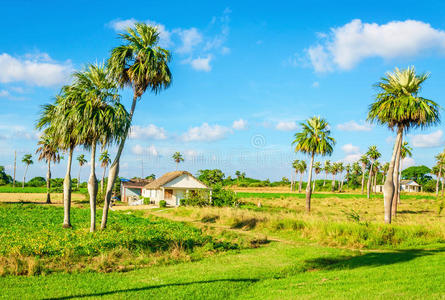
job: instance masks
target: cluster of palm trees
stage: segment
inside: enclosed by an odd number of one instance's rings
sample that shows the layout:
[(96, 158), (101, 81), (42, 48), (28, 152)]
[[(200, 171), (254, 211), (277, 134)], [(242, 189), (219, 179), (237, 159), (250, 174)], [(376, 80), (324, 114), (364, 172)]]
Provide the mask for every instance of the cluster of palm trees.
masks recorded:
[[(347, 174), (362, 171), (362, 193), (364, 189), (365, 173), (368, 169), (367, 195), (369, 199), (372, 184), (376, 185), (378, 172), (381, 168), (385, 172), (383, 192), (384, 196), (384, 215), (385, 223), (390, 223), (397, 210), (397, 204), (400, 200), (400, 172), (403, 158), (411, 156), (411, 149), (402, 137), (411, 129), (418, 128), (422, 129), (436, 124), (440, 121), (438, 104), (431, 100), (419, 96), (422, 85), (430, 74), (417, 74), (413, 66), (404, 70), (400, 70), (396, 68), (394, 72), (389, 72), (374, 86), (379, 90), (375, 101), (370, 105), (367, 120), (371, 122), (386, 126), (397, 134), (391, 159), (388, 165), (381, 166), (377, 161), (381, 156), (376, 146), (371, 146), (365, 155), (358, 161), (342, 170), (334, 167), (329, 161), (325, 161), (324, 169), (319, 163), (314, 164), (314, 156), (319, 155), (331, 155), (335, 141), (331, 136), (328, 123), (320, 117), (313, 117), (301, 124), (303, 130), (295, 134), (295, 139), (292, 143), (295, 147), (295, 152), (301, 152), (310, 156), (310, 161), (306, 194), (306, 210), (310, 212), (310, 203), (312, 191), (312, 171), (315, 167), (317, 174), (324, 170), (326, 179), (329, 173), (333, 175), (333, 186), (335, 186), (335, 175), (346, 170)], [(443, 178), (445, 159), (445, 154), (442, 153), (436, 157), (438, 165), (437, 170), (438, 177), (436, 191), (438, 193), (439, 178)], [(298, 164), (293, 165), (297, 171)]]
[[(127, 138), (138, 99), (148, 90), (156, 94), (170, 85), (172, 78), (168, 65), (171, 59), (170, 51), (159, 47), (159, 33), (157, 28), (143, 23), (136, 23), (133, 28), (127, 28), (126, 33), (120, 34), (123, 44), (112, 49), (110, 57), (105, 64), (90, 64), (84, 70), (74, 73), (72, 83), (63, 87), (53, 103), (44, 106), (36, 127), (43, 131), (42, 142), (47, 140), (48, 147), (45, 152), (52, 152), (44, 157), (48, 161), (52, 161), (57, 150), (67, 152), (67, 168), (64, 183), (64, 217), (63, 228), (71, 227), (70, 215), (71, 197), (71, 167), (74, 150), (78, 147), (82, 147), (90, 152), (90, 174), (88, 182), (88, 190), (90, 198), (91, 219), (90, 231), (94, 231), (96, 226), (96, 199), (98, 191), (98, 186), (96, 176), (96, 151), (98, 146), (105, 151), (99, 156), (104, 170), (101, 187), (103, 193), (106, 169), (110, 163), (111, 159), (106, 149), (113, 145), (118, 146), (116, 155), (109, 169), (104, 201), (101, 229), (106, 229), (109, 207), (114, 183), (118, 174), (120, 158)], [(127, 86), (133, 90), (133, 99), (129, 113), (120, 102), (119, 90)], [(86, 164), (85, 157), (78, 156), (79, 166)]]
[[(439, 194), (439, 190), (441, 189), (441, 193), (442, 197), (444, 196), (444, 192), (445, 174), (444, 169), (445, 171), (445, 150), (435, 156), (435, 159), (436, 163), (434, 167), (432, 169), (433, 174), (436, 175), (436, 186), (435, 191), (437, 197)], [(441, 182), (441, 187), (439, 185)]]

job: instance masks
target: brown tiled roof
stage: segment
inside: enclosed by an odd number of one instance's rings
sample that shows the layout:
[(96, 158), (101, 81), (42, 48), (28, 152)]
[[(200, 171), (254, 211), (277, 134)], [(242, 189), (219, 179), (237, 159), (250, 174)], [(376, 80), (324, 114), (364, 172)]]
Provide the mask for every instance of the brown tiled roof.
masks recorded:
[(157, 189), (164, 185), (165, 184), (183, 175), (188, 175), (192, 177), (197, 180), (204, 185), (206, 185), (197, 179), (190, 173), (186, 171), (172, 171), (174, 172), (169, 172), (165, 174), (159, 178), (144, 186), (146, 187), (143, 188), (150, 189)]
[(135, 178), (123, 183), (123, 185), (126, 186), (143, 187), (153, 181), (153, 179), (145, 179)]
[(407, 184), (411, 182), (415, 183), (413, 184), (419, 186), (421, 185), (417, 184), (414, 180), (403, 180), (403, 178), (400, 182), (400, 184)]

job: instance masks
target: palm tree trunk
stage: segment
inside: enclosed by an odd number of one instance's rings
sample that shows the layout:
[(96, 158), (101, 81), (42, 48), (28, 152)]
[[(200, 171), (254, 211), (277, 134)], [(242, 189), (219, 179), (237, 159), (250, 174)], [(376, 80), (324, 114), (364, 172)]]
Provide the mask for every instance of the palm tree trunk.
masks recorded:
[(303, 174), (304, 173), (300, 173), (300, 177), (299, 186), (298, 192), (301, 193), (302, 182)]
[(439, 173), (437, 177), (436, 184), (436, 197), (438, 197), (439, 193), (439, 183), (441, 176), (442, 171), (442, 167), (439, 167)]
[(94, 141), (91, 147), (91, 167), (90, 176), (88, 182), (88, 189), (90, 197), (90, 232), (94, 232), (95, 230), (96, 212), (96, 208), (97, 186), (97, 182), (95, 172), (95, 163), (96, 145), (96, 141)]
[(383, 189), (384, 199), (384, 219), (386, 224), (390, 224), (392, 215), (391, 212), (392, 206), (392, 202), (395, 188), (394, 183), (394, 176), (395, 164), (398, 151), (400, 149), (401, 145), (403, 130), (402, 128), (399, 128), (394, 146), (392, 155), (388, 171)]
[(340, 190), (338, 191), (342, 192), (344, 182), (344, 178), (341, 177), (340, 188)]
[(365, 170), (366, 172), (365, 168), (362, 168), (362, 174), (361, 189), (361, 194), (364, 194), (364, 188), (365, 174)]
[(371, 180), (373, 177), (373, 166), (374, 162), (372, 162), (370, 167), (368, 175), (367, 192), (367, 199), (371, 198), (370, 197), (371, 187)]
[(25, 170), (23, 181), (22, 186), (22, 190), (24, 187), (24, 185), (26, 180), (26, 176), (29, 165), (27, 163)]
[(445, 176), (442, 177), (441, 191), (441, 195), (443, 198), (444, 194), (444, 186)]
[(48, 161), (47, 178), (47, 196), (46, 203), (49, 204), (51, 203), (50, 194), (51, 182), (51, 174), (50, 165), (51, 161), (49, 159)]
[(314, 157), (314, 152), (311, 157), (311, 159), (309, 169), (308, 180), (306, 190), (306, 209), (309, 214), (310, 211), (311, 197), (312, 191), (311, 187), (312, 179), (312, 173)]
[[(395, 190), (392, 202), (392, 210), (391, 212), (393, 217), (395, 217), (397, 212), (397, 208), (398, 200), (400, 193), (400, 184), (399, 180), (400, 168), (400, 160), (401, 162), (400, 151), (401, 147), (400, 147), (397, 154), (396, 159), (394, 172), (394, 179), (395, 177), (394, 184)], [(403, 135), (401, 139), (402, 141), (399, 143), (402, 144), (403, 140)]]
[(332, 174), (332, 192), (335, 192), (335, 185), (336, 183), (335, 176), (336, 175)]
[(397, 203), (399, 204), (401, 203), (400, 199), (401, 189), (400, 185), (401, 179), (401, 173), (403, 169), (403, 160), (400, 156), (400, 168), (398, 176), (399, 176), (398, 179), (399, 184), (398, 185), (398, 196)]
[(315, 185), (316, 179), (314, 178), (312, 185), (312, 190), (314, 193), (315, 189)]
[[(105, 229), (106, 227), (108, 215), (109, 207), (112, 195), (114, 184), (119, 171), (119, 162), (125, 143), (130, 128), (129, 127), (125, 129), (124, 139), (123, 137), (118, 149), (116, 156), (109, 170), (108, 177), (106, 192), (104, 202), (103, 212), (101, 225), (101, 229)], [(135, 92), (133, 98), (132, 105), (130, 110), (129, 117), (129, 122), (131, 125), (132, 118), (135, 110), (136, 104), (138, 98)]]
[(375, 194), (377, 189), (376, 188), (377, 184), (378, 172), (376, 172), (376, 174), (374, 176), (374, 192)]
[(327, 172), (325, 172), (325, 177), (323, 182), (323, 186), (324, 188), (327, 178)]
[(103, 196), (103, 192), (104, 182), (106, 172), (107, 166), (104, 167), (103, 176), (101, 182), (101, 193)]
[(77, 185), (77, 189), (79, 189), (80, 185), (80, 179), (81, 169), (82, 165), (81, 167), (80, 165), (78, 175)]
[(71, 195), (71, 169), (72, 159), (74, 148), (75, 147), (71, 147), (69, 151), (69, 152), (66, 175), (65, 176), (63, 185), (64, 185), (63, 189), (64, 209), (64, 217), (63, 228), (71, 228), (70, 217)]

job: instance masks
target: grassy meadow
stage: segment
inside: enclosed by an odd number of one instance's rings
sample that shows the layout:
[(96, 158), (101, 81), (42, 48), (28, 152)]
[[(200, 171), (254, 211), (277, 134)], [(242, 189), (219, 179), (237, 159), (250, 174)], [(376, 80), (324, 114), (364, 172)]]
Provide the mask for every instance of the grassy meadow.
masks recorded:
[(355, 298), (359, 299), (380, 298), (423, 298), (442, 299), (445, 295), (445, 212), (440, 211), (441, 200), (429, 195), (402, 195), (399, 212), (392, 225), (383, 225), (383, 201), (381, 195), (374, 195), (369, 201), (364, 195), (347, 193), (322, 193), (313, 195), (311, 214), (306, 214), (304, 194), (258, 188), (237, 192), (241, 202), (239, 207), (187, 207), (148, 209), (144, 210), (123, 207), (111, 213), (108, 231), (88, 232), (89, 211), (82, 194), (77, 194), (73, 200), (72, 219), (73, 229), (61, 229), (63, 211), (56, 193), (53, 206), (41, 204), (45, 194), (33, 194), (24, 200), (25, 194), (0, 194), (0, 280), (0, 298), (42, 299), (95, 298), (146, 298), (173, 299), (189, 298), (204, 299), (224, 299)]

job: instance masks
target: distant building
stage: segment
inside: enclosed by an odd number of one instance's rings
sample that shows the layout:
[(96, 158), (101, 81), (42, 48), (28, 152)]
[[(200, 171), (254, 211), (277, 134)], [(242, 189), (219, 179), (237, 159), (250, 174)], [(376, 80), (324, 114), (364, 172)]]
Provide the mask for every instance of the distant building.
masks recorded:
[(142, 191), (143, 187), (153, 181), (153, 179), (142, 179), (137, 178), (129, 180), (127, 179), (122, 179), (121, 182), (121, 201), (126, 202), (131, 202), (131, 200), (135, 199), (139, 199), (142, 194)]
[[(400, 183), (400, 190), (404, 192), (421, 192), (423, 187), (413, 180), (401, 180)], [(373, 191), (378, 193), (382, 193), (383, 191), (383, 185), (376, 185), (375, 188), (373, 186)]]
[(142, 196), (145, 197), (150, 198), (150, 202), (154, 204), (159, 204), (159, 201), (165, 200), (169, 206), (180, 206), (180, 199), (185, 199), (190, 193), (194, 193), (200, 190), (209, 190), (211, 198), (211, 192), (210, 188), (200, 181), (187, 171), (173, 171), (165, 174), (161, 177), (145, 185), (142, 190)]

